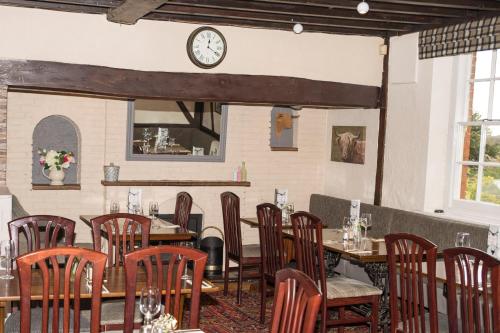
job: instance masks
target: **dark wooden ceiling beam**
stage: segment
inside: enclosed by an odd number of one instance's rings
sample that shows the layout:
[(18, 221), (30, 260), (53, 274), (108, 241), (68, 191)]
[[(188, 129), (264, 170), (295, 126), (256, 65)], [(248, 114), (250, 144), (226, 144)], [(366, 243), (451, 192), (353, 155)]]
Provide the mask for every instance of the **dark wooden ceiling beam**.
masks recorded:
[(410, 30), (413, 26), (405, 24), (386, 22), (360, 21), (336, 18), (310, 17), (298, 15), (262, 13), (244, 11), (229, 9), (205, 8), (197, 8), (189, 6), (184, 6), (167, 3), (154, 12), (158, 13), (184, 15), (190, 16), (194, 19), (200, 16), (218, 18), (223, 18), (240, 19), (265, 22), (270, 22), (292, 24), (299, 22), (304, 25), (306, 31), (311, 26), (325, 26), (346, 28), (359, 29), (383, 30), (397, 32), (402, 32)]
[(292, 105), (329, 107), (378, 108), (380, 87), (288, 77), (259, 75), (220, 74), (141, 71), (98, 66), (39, 61), (0, 60), (0, 85), (6, 85), (10, 88), (37, 89), (61, 92), (90, 94), (128, 98), (144, 98), (201, 101), (214, 101), (238, 103)]
[(107, 16), (108, 21), (123, 24), (134, 24), (141, 18), (153, 10), (164, 4), (168, 0), (125, 0), (123, 3), (116, 7), (109, 10)]
[(366, 0), (372, 2), (377, 2), (391, 4), (396, 4), (418, 6), (427, 6), (447, 8), (462, 9), (467, 9), (483, 11), (500, 11), (500, 2), (493, 0)]

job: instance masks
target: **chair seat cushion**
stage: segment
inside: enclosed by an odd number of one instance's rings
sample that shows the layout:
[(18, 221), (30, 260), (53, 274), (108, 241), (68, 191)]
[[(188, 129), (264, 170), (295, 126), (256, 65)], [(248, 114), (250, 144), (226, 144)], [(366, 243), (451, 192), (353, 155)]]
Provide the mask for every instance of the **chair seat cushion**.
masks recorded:
[(381, 295), (383, 291), (378, 288), (369, 284), (356, 280), (341, 276), (335, 276), (326, 280), (327, 296), (328, 299), (333, 299), (355, 297), (368, 296)]
[[(20, 332), (20, 325), (21, 313), (20, 311), (16, 311), (9, 316), (5, 322), (4, 332), (9, 333), (16, 333)], [(31, 327), (30, 332), (35, 333), (42, 333), (42, 307), (35, 307), (31, 309)], [(80, 317), (80, 332), (90, 332), (90, 311), (86, 310), (82, 310)], [(63, 325), (63, 309), (61, 305), (59, 311), (59, 331), (63, 332), (62, 331)], [(53, 311), (51, 307), (49, 310), (49, 317), (48, 332), (52, 332), (52, 315)], [(73, 319), (74, 317), (73, 310), (70, 310), (70, 332), (73, 332)]]
[[(124, 324), (124, 316), (125, 300), (103, 300), (101, 307), (101, 325), (118, 324)], [(138, 302), (136, 302), (134, 314), (134, 323), (142, 323), (143, 319), (140, 311)]]

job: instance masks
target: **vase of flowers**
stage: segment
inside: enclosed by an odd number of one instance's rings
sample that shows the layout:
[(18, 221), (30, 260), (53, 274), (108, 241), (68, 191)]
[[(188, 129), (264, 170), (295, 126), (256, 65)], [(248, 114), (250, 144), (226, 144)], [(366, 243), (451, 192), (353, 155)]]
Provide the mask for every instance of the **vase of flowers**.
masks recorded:
[[(41, 166), (43, 167), (42, 174), (51, 181), (50, 185), (64, 185), (63, 181), (65, 176), (64, 170), (70, 167), (71, 163), (76, 163), (72, 152), (64, 151), (66, 150), (57, 151), (53, 150), (39, 149), (39, 153), (40, 157), (39, 161)], [(44, 172), (48, 169), (48, 175)]]

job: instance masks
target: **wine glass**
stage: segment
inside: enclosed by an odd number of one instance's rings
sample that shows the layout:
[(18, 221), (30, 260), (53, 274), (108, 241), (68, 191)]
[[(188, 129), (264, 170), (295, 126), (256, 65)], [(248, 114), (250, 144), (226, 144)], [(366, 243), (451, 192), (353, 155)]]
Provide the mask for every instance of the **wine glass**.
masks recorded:
[(350, 237), (350, 233), (352, 228), (352, 224), (350, 218), (348, 217), (344, 217), (342, 226), (343, 234), (343, 241), (348, 241)]
[(0, 265), (4, 270), (4, 274), (0, 275), (0, 279), (12, 279), (15, 277), (11, 274), (12, 264), (12, 260), (15, 254), (14, 252), (15, 248), (14, 242), (11, 240), (4, 240), (0, 242)]
[(161, 308), (161, 294), (159, 289), (151, 286), (142, 288), (140, 296), (140, 301), (139, 308), (141, 312), (144, 316), (144, 322), (141, 332), (152, 332), (152, 324), (151, 322), (153, 317), (158, 314)]
[(457, 247), (470, 247), (470, 233), (464, 232), (457, 232), (456, 236), (455, 245)]
[(150, 202), (149, 203), (149, 214), (153, 220), (158, 216), (159, 212), (159, 206), (158, 202), (152, 201)]
[(367, 238), (367, 229), (372, 226), (372, 217), (371, 213), (364, 213), (361, 215), (360, 224), (364, 229), (364, 238)]

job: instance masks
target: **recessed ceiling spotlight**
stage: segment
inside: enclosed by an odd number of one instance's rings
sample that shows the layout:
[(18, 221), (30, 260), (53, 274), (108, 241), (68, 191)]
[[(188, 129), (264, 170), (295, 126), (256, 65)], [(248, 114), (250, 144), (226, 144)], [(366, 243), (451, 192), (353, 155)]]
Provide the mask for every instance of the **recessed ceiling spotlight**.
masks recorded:
[(303, 32), (303, 25), (299, 23), (295, 23), (297, 24), (294, 24), (293, 29), (294, 33), (299, 34)]
[(370, 8), (368, 3), (363, 0), (358, 4), (357, 9), (358, 13), (362, 15), (367, 14)]

